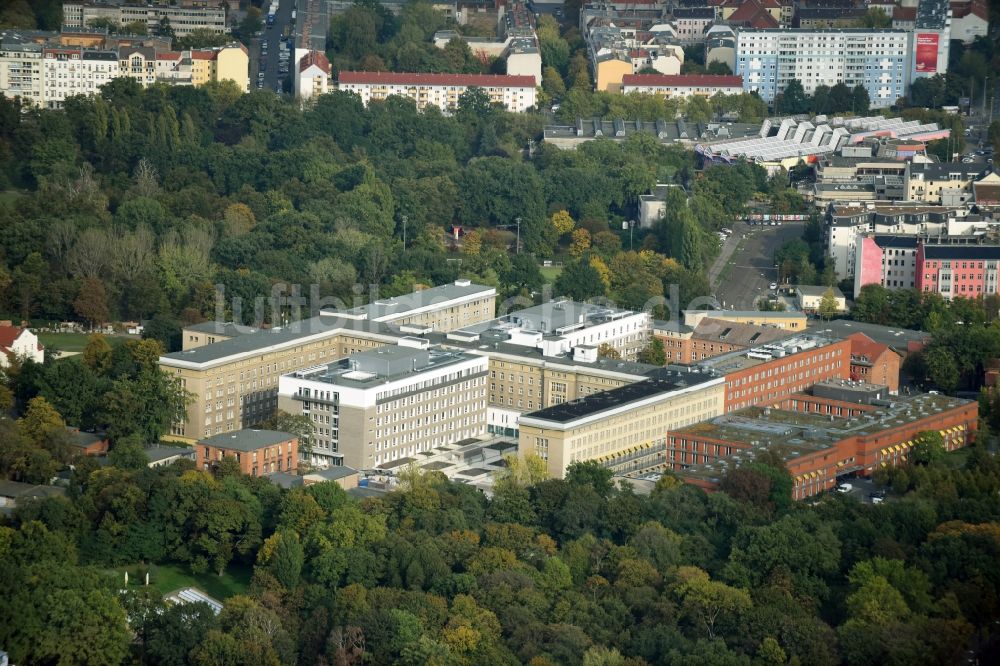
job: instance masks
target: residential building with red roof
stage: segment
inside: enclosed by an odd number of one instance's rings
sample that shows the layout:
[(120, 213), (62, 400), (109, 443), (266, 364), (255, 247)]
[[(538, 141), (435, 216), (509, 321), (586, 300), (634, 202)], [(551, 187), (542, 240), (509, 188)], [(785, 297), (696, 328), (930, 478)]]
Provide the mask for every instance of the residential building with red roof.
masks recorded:
[(10, 321), (0, 323), (0, 368), (9, 367), (13, 359), (30, 360), (41, 364), (44, 360), (44, 348), (34, 333), (26, 328), (11, 325)]
[(329, 92), (330, 78), (332, 71), (331, 65), (324, 52), (312, 50), (300, 59), (293, 83), (295, 96), (299, 99), (307, 99)]
[(951, 31), (951, 38), (959, 40), (966, 44), (971, 44), (978, 36), (987, 36), (989, 27), (989, 10), (985, 0), (953, 0), (950, 4), (952, 14)]
[(733, 26), (747, 28), (777, 28), (781, 25), (783, 16), (789, 12), (783, 9), (782, 3), (777, 0), (725, 0), (721, 6), (721, 22)]
[(668, 97), (687, 97), (695, 95), (706, 97), (711, 97), (717, 93), (732, 94), (739, 94), (743, 92), (743, 81), (741, 76), (723, 75), (675, 75), (634, 74), (624, 76), (622, 92), (626, 94), (631, 93), (653, 94)]
[(446, 112), (451, 112), (457, 109), (459, 99), (466, 90), (474, 87), (482, 89), (494, 104), (499, 104), (509, 111), (522, 113), (536, 105), (536, 86), (534, 77), (528, 76), (383, 72), (367, 72), (350, 71), (339, 73), (337, 89), (358, 94), (366, 106), (373, 101), (382, 101), (391, 96), (400, 96), (412, 99), (420, 110), (431, 104)]

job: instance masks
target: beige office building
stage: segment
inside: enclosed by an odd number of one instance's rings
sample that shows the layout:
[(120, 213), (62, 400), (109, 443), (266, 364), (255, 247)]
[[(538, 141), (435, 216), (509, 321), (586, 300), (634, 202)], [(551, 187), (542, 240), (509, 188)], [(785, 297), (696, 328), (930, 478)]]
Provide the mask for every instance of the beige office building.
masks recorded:
[(190, 441), (255, 425), (272, 416), (277, 406), (278, 379), (281, 375), (343, 358), (358, 352), (394, 343), (402, 336), (492, 319), (494, 313), (496, 292), (494, 288), (461, 281), (391, 299), (386, 299), (341, 313), (333, 311), (282, 328), (258, 329), (221, 323), (201, 324), (183, 329), (183, 351), (166, 354), (159, 359), (161, 369), (179, 378), (186, 389), (194, 395), (185, 422), (176, 424), (171, 431), (172, 437)]
[(642, 381), (588, 396), (521, 416), (519, 420), (519, 450), (521, 455), (536, 454), (546, 461), (550, 475), (562, 478), (571, 463), (595, 460), (620, 474), (665, 463), (666, 441), (669, 431), (722, 415), (725, 403), (724, 380), (722, 376), (679, 368), (665, 369)]
[(314, 426), (314, 440), (310, 463), (321, 466), (344, 465), (358, 469), (374, 469), (407, 460), (436, 448), (466, 439), (481, 437), (487, 433), (487, 409), (486, 382), (488, 361), (485, 357), (433, 347), (425, 339), (404, 337), (396, 344), (354, 354), (345, 359), (283, 375), (279, 383), (279, 408), (287, 413), (308, 415)]

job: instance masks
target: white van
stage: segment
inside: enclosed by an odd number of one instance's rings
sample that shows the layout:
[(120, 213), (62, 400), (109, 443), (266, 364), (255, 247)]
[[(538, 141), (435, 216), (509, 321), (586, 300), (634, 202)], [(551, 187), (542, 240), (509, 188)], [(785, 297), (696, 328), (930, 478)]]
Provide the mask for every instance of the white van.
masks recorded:
[(837, 492), (842, 493), (850, 493), (853, 489), (853, 485), (849, 483), (841, 483), (836, 488)]

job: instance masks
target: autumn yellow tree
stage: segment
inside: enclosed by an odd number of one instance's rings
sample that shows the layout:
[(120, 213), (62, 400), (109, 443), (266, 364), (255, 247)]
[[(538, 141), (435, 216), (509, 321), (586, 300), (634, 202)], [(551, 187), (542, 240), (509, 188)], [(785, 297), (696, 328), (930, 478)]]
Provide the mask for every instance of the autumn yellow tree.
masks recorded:
[(591, 267), (596, 270), (605, 286), (605, 291), (611, 288), (611, 274), (609, 268), (602, 258), (598, 256), (592, 256), (589, 262)]
[(552, 214), (550, 221), (557, 235), (561, 237), (569, 233), (574, 229), (575, 223), (568, 211), (564, 210), (560, 210)]
[(579, 257), (583, 255), (591, 246), (591, 240), (590, 233), (585, 229), (577, 229), (572, 232), (569, 251), (572, 256)]

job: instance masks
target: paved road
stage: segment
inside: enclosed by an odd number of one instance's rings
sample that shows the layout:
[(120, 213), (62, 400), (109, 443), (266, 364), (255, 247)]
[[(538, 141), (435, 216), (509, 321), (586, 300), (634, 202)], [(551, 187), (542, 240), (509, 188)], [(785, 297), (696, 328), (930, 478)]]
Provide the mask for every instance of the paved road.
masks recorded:
[[(279, 43), (287, 25), (289, 27), (289, 35), (294, 28), (291, 19), (291, 14), (296, 0), (279, 0), (279, 8), (276, 14), (274, 24), (268, 28), (266, 24), (266, 13), (264, 17), (265, 23), (261, 36), (251, 41), (251, 89), (261, 89), (277, 91), (287, 77), (287, 74), (279, 75), (279, 56), (280, 50)], [(260, 85), (260, 79), (258, 75), (262, 64), (264, 68), (263, 85)], [(268, 48), (266, 57), (262, 55), (262, 46), (266, 41)], [(269, 7), (269, 2), (265, 2), (264, 11)]]
[[(749, 226), (739, 221), (733, 228), (734, 232), (726, 242), (718, 258), (709, 271), (709, 275), (717, 299), (726, 309), (753, 309), (758, 299), (768, 293), (769, 283), (776, 281), (776, 271), (773, 260), (775, 250), (787, 241), (802, 237), (805, 222), (783, 222), (781, 226)], [(731, 266), (727, 272), (723, 270), (727, 265)]]

